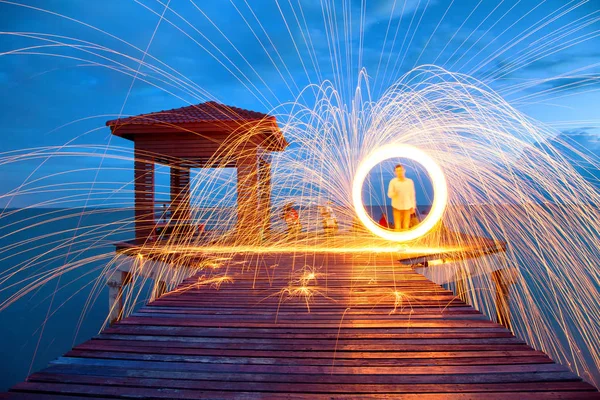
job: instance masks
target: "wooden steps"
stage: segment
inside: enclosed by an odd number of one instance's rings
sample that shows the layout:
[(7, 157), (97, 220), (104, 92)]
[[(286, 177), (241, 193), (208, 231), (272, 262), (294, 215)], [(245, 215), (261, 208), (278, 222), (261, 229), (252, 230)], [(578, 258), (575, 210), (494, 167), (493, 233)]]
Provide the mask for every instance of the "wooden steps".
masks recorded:
[[(234, 282), (224, 282), (217, 288), (202, 285), (208, 277), (201, 274), (188, 279), (175, 291), (162, 297), (51, 363), (49, 367), (13, 387), (6, 399), (66, 399), (101, 398), (196, 399), (200, 398), (239, 399), (278, 398), (299, 399), (364, 398), (383, 399), (393, 397), (408, 399), (600, 399), (596, 389), (541, 352), (534, 350), (503, 327), (489, 320), (445, 289), (411, 270), (398, 264), (392, 255), (367, 256), (297, 255), (264, 255), (253, 260), (233, 259), (212, 274), (227, 274)], [(317, 278), (302, 281), (301, 275), (312, 268)]]

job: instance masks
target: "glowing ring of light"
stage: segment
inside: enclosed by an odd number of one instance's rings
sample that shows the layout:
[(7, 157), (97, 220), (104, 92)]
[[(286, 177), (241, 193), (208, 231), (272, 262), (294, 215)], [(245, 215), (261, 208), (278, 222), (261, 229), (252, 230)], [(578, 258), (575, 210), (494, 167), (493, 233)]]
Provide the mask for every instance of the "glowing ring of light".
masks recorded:
[[(396, 144), (380, 147), (361, 162), (354, 177), (352, 194), (355, 211), (361, 222), (372, 232), (376, 235), (391, 241), (403, 242), (416, 239), (428, 233), (438, 222), (441, 218), (447, 205), (448, 191), (445, 177), (441, 169), (437, 164), (428, 154), (413, 146)], [(430, 212), (422, 222), (414, 228), (406, 231), (393, 231), (383, 228), (372, 220), (367, 213), (362, 200), (362, 188), (364, 181), (371, 169), (381, 162), (392, 158), (407, 158), (422, 165), (428, 173), (433, 185), (434, 195), (433, 203)]]

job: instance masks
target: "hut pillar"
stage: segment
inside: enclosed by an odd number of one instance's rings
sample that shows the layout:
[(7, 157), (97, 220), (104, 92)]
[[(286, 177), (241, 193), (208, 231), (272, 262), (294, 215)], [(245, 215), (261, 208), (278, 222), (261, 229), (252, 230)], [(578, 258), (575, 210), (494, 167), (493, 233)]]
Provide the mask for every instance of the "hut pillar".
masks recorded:
[(259, 208), (263, 237), (269, 236), (270, 232), (271, 222), (271, 165), (270, 161), (260, 158), (259, 161), (259, 185), (260, 189)]
[(171, 215), (175, 224), (181, 221), (188, 223), (191, 218), (190, 189), (190, 168), (177, 165), (172, 165), (170, 171), (170, 179)]
[(260, 239), (260, 231), (261, 227), (258, 216), (259, 201), (258, 178), (258, 166), (256, 149), (250, 150), (246, 149), (243, 154), (237, 158), (237, 203), (238, 207), (237, 236), (237, 240), (241, 242), (254, 243)]
[(136, 148), (135, 150), (134, 173), (135, 209), (135, 239), (139, 242), (144, 242), (151, 238), (155, 223), (154, 218), (154, 161), (142, 158)]

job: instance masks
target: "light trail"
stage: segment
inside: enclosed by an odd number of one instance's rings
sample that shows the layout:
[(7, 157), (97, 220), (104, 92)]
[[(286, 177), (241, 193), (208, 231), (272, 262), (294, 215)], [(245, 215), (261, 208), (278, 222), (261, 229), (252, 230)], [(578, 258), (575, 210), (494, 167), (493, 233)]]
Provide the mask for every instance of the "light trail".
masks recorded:
[[(529, 79), (494, 90), (495, 84), (534, 63), (598, 38), (598, 11), (568, 19), (587, 2), (570, 0), (525, 28), (522, 23), (544, 3), (531, 8), (496, 3), (485, 14), (476, 13), (481, 2), (466, 10), (464, 23), (450, 33), (432, 63), (407, 70), (395, 67), (407, 65), (432, 4), (423, 0), (411, 11), (409, 2), (395, 2), (389, 17), (381, 51), (375, 54), (376, 68), (365, 70), (367, 2), (362, 2), (358, 13), (345, 1), (341, 10), (331, 1), (318, 1), (317, 10), (322, 17), (318, 29), (308, 23), (315, 10), (308, 5), (276, 2), (281, 32), (270, 29), (270, 23), (251, 2), (230, 2), (241, 24), (260, 46), (262, 61), (274, 68), (271, 75), (252, 64), (256, 55), (230, 35), (229, 29), (200, 2), (193, 2), (192, 14), (171, 6), (163, 22), (226, 72), (278, 121), (291, 147), (273, 157), (273, 234), (260, 243), (240, 244), (231, 231), (236, 224), (235, 177), (219, 159), (244, 154), (244, 143), (259, 132), (236, 132), (233, 140), (214, 157), (219, 168), (199, 171), (192, 179), (193, 219), (209, 225), (209, 235), (152, 240), (114, 257), (114, 236), (132, 237), (134, 229), (131, 211), (133, 152), (115, 144), (81, 145), (74, 142), (102, 130), (106, 115), (95, 129), (80, 134), (66, 145), (16, 150), (0, 154), (3, 176), (12, 177), (12, 167), (33, 165), (31, 174), (15, 190), (0, 195), (0, 202), (22, 204), (38, 197), (36, 207), (72, 207), (86, 201), (109, 209), (49, 211), (29, 216), (30, 209), (6, 210), (0, 216), (0, 239), (12, 242), (0, 250), (0, 261), (9, 267), (0, 271), (0, 309), (5, 309), (65, 275), (90, 268), (97, 276), (92, 286), (79, 321), (101, 295), (106, 280), (122, 268), (124, 255), (143, 256), (130, 267), (139, 272), (156, 262), (155, 278), (165, 280), (169, 290), (176, 287), (192, 272), (203, 277), (189, 289), (215, 290), (249, 267), (229, 261), (236, 255), (258, 260), (267, 254), (343, 254), (388, 253), (394, 257), (448, 252), (465, 253), (476, 244), (466, 236), (455, 235), (453, 244), (443, 243), (435, 212), (417, 228), (420, 239), (402, 245), (362, 232), (350, 232), (359, 190), (352, 187), (363, 163), (382, 147), (412, 146), (429, 155), (440, 166), (448, 189), (446, 207), (438, 214), (447, 230), (506, 242), (506, 256), (471, 259), (459, 265), (440, 258), (423, 273), (437, 282), (453, 281), (467, 269), (467, 295), (474, 306), (494, 318), (493, 284), (488, 273), (498, 268), (516, 268), (521, 279), (512, 288), (512, 315), (517, 335), (598, 385), (600, 321), (598, 298), (600, 245), (599, 193), (581, 171), (600, 167), (599, 159), (562, 139), (559, 131), (518, 111), (515, 106), (543, 100), (556, 100), (572, 87), (594, 90), (596, 62), (542, 79)], [(40, 14), (77, 25), (90, 40), (45, 32), (2, 32), (3, 37), (35, 42), (0, 54), (4, 57), (44, 57), (49, 64), (57, 59), (84, 68), (98, 68), (121, 77), (131, 77), (184, 102), (198, 103), (216, 97), (177, 69), (123, 39), (70, 16), (16, 2), (0, 1), (2, 7), (21, 7), (33, 16)], [(310, 298), (325, 292), (334, 278), (325, 271), (302, 271), (274, 289), (282, 302), (298, 300), (310, 308)], [(314, 206), (331, 200), (340, 223), (340, 236), (328, 241), (320, 235), (322, 221)], [(297, 240), (290, 240), (278, 212), (292, 198), (301, 213), (304, 232)], [(143, 289), (151, 277), (135, 276), (124, 299), (124, 316), (152, 296)], [(440, 36), (449, 6), (417, 54), (419, 60), (429, 60), (427, 52)], [(392, 312), (402, 312), (410, 300), (398, 289), (381, 294), (393, 304)], [(100, 159), (111, 165), (90, 182), (88, 160)], [(81, 216), (95, 221), (77, 231), (63, 225)], [(600, 126), (598, 120), (561, 122), (561, 126)], [(361, 195), (375, 199), (378, 187), (360, 184)], [(170, 198), (167, 186), (157, 185), (156, 199)], [(358, 207), (363, 224), (373, 227), (373, 221)], [(141, 0), (139, 10), (161, 16)], [(57, 292), (79, 283), (77, 277), (57, 288)], [(266, 272), (269, 280), (276, 283), (277, 268)], [(191, 265), (187, 271), (171, 268), (179, 263)], [(157, 170), (157, 180), (167, 180), (167, 172)], [(540, 87), (564, 79), (567, 83), (554, 87)], [(435, 201), (446, 192), (438, 188), (434, 193)], [(139, 154), (174, 161), (164, 155)], [(197, 255), (211, 255), (207, 260), (195, 261)], [(291, 36), (289, 49), (280, 39)], [(281, 78), (278, 91), (271, 76)], [(74, 122), (62, 126), (76, 131)], [(67, 252), (69, 262), (59, 263)], [(195, 12), (207, 25), (194, 19)]]

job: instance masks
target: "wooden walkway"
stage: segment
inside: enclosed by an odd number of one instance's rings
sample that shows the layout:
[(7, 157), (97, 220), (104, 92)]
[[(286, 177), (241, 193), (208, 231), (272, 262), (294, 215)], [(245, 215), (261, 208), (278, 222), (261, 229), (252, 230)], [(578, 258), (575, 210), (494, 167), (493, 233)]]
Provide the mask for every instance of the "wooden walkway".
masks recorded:
[[(282, 255), (256, 258), (245, 263), (233, 259), (215, 273), (227, 271), (235, 283), (223, 282), (218, 289), (197, 283), (207, 281), (199, 275), (186, 280), (179, 290), (166, 295), (69, 352), (42, 371), (31, 375), (25, 383), (16, 384), (5, 397), (11, 399), (145, 398), (160, 399), (237, 398), (242, 399), (273, 398), (308, 399), (354, 398), (457, 399), (600, 399), (595, 388), (510, 333), (458, 299), (450, 292), (397, 262), (389, 254), (374, 257)], [(307, 266), (318, 268), (313, 280), (308, 274)], [(305, 296), (310, 296), (308, 313)]]

